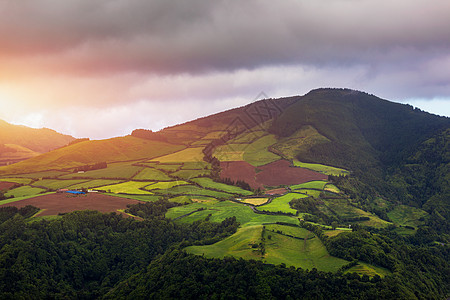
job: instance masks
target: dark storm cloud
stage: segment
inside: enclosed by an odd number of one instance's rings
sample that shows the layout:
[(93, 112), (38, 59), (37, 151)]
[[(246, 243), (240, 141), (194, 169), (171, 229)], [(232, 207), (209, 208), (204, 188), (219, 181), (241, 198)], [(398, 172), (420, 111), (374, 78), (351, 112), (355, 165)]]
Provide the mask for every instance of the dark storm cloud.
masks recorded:
[(195, 1), (77, 1), (25, 0), (21, 1), (10, 1), (4, 7), (0, 23), (0, 47), (4, 55), (48, 55), (55, 59), (64, 59), (65, 65), (55, 64), (55, 69), (83, 72), (121, 72), (128, 71), (164, 73), (218, 71), (240, 68), (255, 68), (267, 65), (311, 64), (320, 65), (377, 64), (381, 62), (393, 63), (399, 66), (425, 61), (431, 54), (435, 57), (447, 53), (450, 46), (449, 22), (450, 1), (439, 0), (431, 2), (417, 0), (403, 1), (333, 0), (321, 1)]

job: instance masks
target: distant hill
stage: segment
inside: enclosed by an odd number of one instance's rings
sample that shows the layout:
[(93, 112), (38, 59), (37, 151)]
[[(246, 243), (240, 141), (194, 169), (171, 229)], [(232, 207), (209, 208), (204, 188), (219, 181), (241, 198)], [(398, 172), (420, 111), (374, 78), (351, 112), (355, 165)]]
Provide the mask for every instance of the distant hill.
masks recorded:
[(25, 126), (10, 124), (0, 119), (0, 165), (13, 163), (36, 156), (63, 146), (74, 140), (72, 136), (61, 134), (53, 130), (45, 128), (39, 129), (30, 128)]

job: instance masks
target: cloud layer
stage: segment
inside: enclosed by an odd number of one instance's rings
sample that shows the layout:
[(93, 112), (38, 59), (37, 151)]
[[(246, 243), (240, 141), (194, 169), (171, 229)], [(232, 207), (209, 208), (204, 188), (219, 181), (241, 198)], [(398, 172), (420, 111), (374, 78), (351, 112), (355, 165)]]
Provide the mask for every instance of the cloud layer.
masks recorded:
[[(450, 1), (444, 0), (426, 1), (422, 0), (374, 1), (365, 0), (289, 1), (182, 1), (30, 0), (16, 1), (0, 0), (0, 104), (9, 106), (10, 116), (41, 114), (40, 125), (60, 123), (51, 117), (69, 107), (104, 115), (105, 120), (118, 117), (122, 108), (136, 116), (117, 121), (118, 129), (111, 125), (101, 133), (92, 134), (92, 122), (84, 119), (85, 129), (77, 125), (65, 125), (65, 131), (80, 136), (104, 137), (125, 133), (118, 128), (159, 127), (186, 120), (237, 104), (244, 105), (262, 91), (272, 97), (302, 94), (313, 88), (332, 86), (360, 89), (395, 101), (440, 98), (446, 106), (450, 97)], [(156, 121), (162, 114), (158, 109), (181, 104), (187, 107), (195, 107), (194, 103), (202, 103), (195, 111), (183, 110), (169, 121)], [(76, 119), (65, 123), (77, 124)], [(0, 117), (8, 119), (4, 112)]]

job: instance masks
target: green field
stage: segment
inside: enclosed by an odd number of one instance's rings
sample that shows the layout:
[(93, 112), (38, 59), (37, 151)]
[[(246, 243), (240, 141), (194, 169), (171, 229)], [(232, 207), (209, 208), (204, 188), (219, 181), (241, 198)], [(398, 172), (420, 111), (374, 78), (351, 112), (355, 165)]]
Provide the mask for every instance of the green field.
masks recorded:
[(243, 199), (241, 202), (257, 206), (266, 203), (268, 200), (268, 198), (245, 198), (247, 199)]
[(14, 175), (14, 177), (23, 177), (27, 178), (40, 179), (46, 177), (56, 177), (61, 176), (67, 174), (72, 174), (68, 172), (56, 171), (50, 170), (52, 171), (32, 172), (34, 173), (20, 174)]
[(237, 136), (235, 139), (231, 140), (231, 143), (236, 144), (241, 144), (239, 143), (245, 144), (249, 144), (258, 139), (268, 134), (266, 133), (268, 132), (261, 130), (249, 130), (251, 131), (247, 131)]
[(169, 189), (176, 186), (181, 185), (188, 185), (189, 183), (185, 181), (170, 181), (166, 182), (157, 182), (149, 185), (145, 187), (146, 190), (161, 189)]
[(294, 166), (299, 167), (305, 168), (314, 171), (328, 175), (332, 175), (337, 176), (342, 175), (342, 176), (351, 174), (350, 173), (350, 172), (346, 170), (334, 167), (324, 165), (320, 164), (304, 163), (297, 160), (293, 160), (293, 162)]
[(177, 152), (168, 155), (157, 157), (151, 160), (152, 161), (158, 161), (162, 163), (183, 162), (199, 162), (203, 161), (204, 154), (202, 153), (203, 147), (194, 147), (192, 148), (187, 148)]
[(179, 185), (168, 189), (153, 189), (152, 191), (155, 193), (170, 195), (191, 195), (206, 196), (210, 196), (216, 198), (228, 198), (232, 197), (232, 195), (227, 193), (209, 190), (192, 185)]
[[(321, 241), (310, 232), (300, 232), (308, 239), (306, 240), (290, 237), (266, 230), (264, 235), (265, 241), (265, 254), (262, 256), (260, 251), (252, 245), (260, 244), (263, 227), (262, 225), (242, 227), (233, 235), (212, 245), (202, 246), (191, 246), (186, 248), (187, 252), (208, 257), (215, 257), (222, 258), (226, 256), (248, 259), (262, 260), (266, 263), (273, 264), (279, 264), (283, 263), (289, 266), (300, 267), (306, 269), (310, 269), (315, 268), (322, 271), (336, 271), (348, 262), (344, 260), (330, 256)], [(289, 230), (284, 228), (282, 230)]]
[(157, 181), (161, 180), (162, 181), (171, 180), (171, 178), (163, 172), (159, 170), (146, 167), (148, 168), (145, 168), (141, 171), (135, 176), (134, 175), (133, 179), (138, 180), (152, 180)]
[(98, 179), (97, 179), (93, 179), (95, 180), (91, 180), (69, 186), (67, 187), (70, 189), (76, 189), (87, 188), (87, 189), (104, 186), (109, 185), (113, 185), (122, 182), (121, 180)]
[(220, 222), (229, 217), (235, 216), (237, 220), (241, 225), (243, 227), (267, 223), (284, 222), (294, 224), (298, 224), (298, 219), (294, 218), (295, 217), (258, 214), (254, 213), (250, 207), (229, 201), (220, 201), (218, 202), (195, 203), (183, 206), (171, 208), (166, 214), (166, 217), (171, 219), (176, 218), (191, 212), (195, 211), (199, 208), (204, 208), (205, 210), (196, 212), (186, 217), (181, 218), (176, 222), (191, 223), (195, 221), (204, 219), (211, 213), (211, 222)]
[(195, 178), (191, 180), (196, 183), (205, 188), (209, 188), (218, 190), (233, 194), (244, 195), (248, 196), (253, 194), (251, 191), (245, 190), (239, 187), (229, 185), (221, 183), (214, 182), (211, 178), (202, 177), (200, 178)]
[(312, 181), (308, 182), (290, 186), (290, 188), (294, 190), (301, 189), (314, 189), (323, 190), (325, 186), (328, 182), (326, 181)]
[(134, 194), (152, 194), (154, 193), (140, 189), (154, 182), (127, 181), (129, 182), (125, 182), (117, 184), (104, 186), (96, 188), (96, 190), (103, 190), (108, 192), (109, 193), (113, 193)]
[(422, 218), (429, 214), (428, 213), (420, 209), (409, 206), (404, 205), (400, 205), (396, 207), (391, 211), (387, 213), (390, 220), (397, 224), (404, 226), (408, 226), (417, 227), (425, 222), (419, 220)]
[(63, 179), (78, 178), (107, 179), (129, 179), (141, 171), (144, 167), (133, 166), (131, 161), (124, 163), (114, 163), (108, 164), (108, 168), (84, 172), (85, 173), (73, 173), (59, 177)]
[(52, 189), (54, 190), (64, 188), (66, 188), (72, 185), (79, 184), (88, 181), (85, 179), (76, 179), (68, 180), (48, 179), (42, 179), (44, 180), (40, 180), (33, 183), (34, 186), (44, 187), (48, 189)]
[(307, 197), (308, 196), (296, 193), (289, 193), (282, 196), (274, 198), (271, 203), (266, 204), (259, 207), (258, 206), (258, 210), (272, 212), (279, 212), (296, 214), (296, 210), (290, 207), (289, 202), (293, 200), (294, 199), (298, 199)]
[(157, 164), (152, 166), (154, 167), (154, 168), (165, 171), (170, 172), (174, 172), (181, 168), (182, 165), (180, 164)]
[(196, 170), (211, 169), (211, 164), (208, 163), (204, 161), (186, 161), (188, 162), (184, 162), (181, 168), (183, 170)]
[(35, 187), (27, 186), (22, 186), (8, 191), (5, 195), (7, 197), (8, 197), (12, 196), (16, 198), (25, 196), (29, 196), (36, 195), (40, 193), (45, 191), (45, 189)]
[(286, 235), (290, 235), (297, 238), (306, 239), (314, 237), (314, 234), (313, 234), (309, 231), (307, 229), (296, 226), (290, 226), (275, 224), (268, 224), (264, 226), (266, 226), (266, 230), (268, 231), (275, 232)]
[(369, 263), (359, 262), (358, 264), (345, 271), (344, 274), (349, 273), (355, 272), (359, 274), (360, 276), (366, 274), (364, 275), (368, 275), (371, 279), (373, 276), (378, 275), (383, 278), (384, 277), (391, 274), (391, 272), (387, 269), (380, 267), (368, 264)]
[(318, 198), (322, 192), (317, 190), (307, 189), (298, 189), (294, 191), (302, 194), (306, 194), (305, 195), (313, 197)]
[(153, 202), (159, 200), (161, 197), (157, 195), (149, 194), (143, 194), (139, 195), (135, 194), (122, 194), (108, 193), (104, 193), (107, 195), (123, 198), (130, 199), (138, 200), (146, 202)]
[(206, 176), (210, 175), (210, 170), (180, 170), (178, 171), (173, 173), (170, 175), (174, 176), (187, 180), (201, 176)]
[(214, 131), (206, 134), (202, 139), (210, 140), (219, 139), (223, 136), (229, 132), (225, 131)]
[(341, 192), (336, 186), (330, 183), (328, 183), (327, 185), (326, 183), (324, 190), (330, 192), (335, 193), (337, 194)]
[(262, 137), (249, 145), (245, 150), (243, 158), (249, 163), (254, 166), (259, 166), (267, 164), (281, 159), (281, 157), (269, 151), (268, 147), (272, 145), (277, 141), (274, 135), (269, 135)]
[(5, 178), (0, 178), (0, 181), (13, 182), (19, 184), (30, 184), (33, 180), (29, 178), (15, 178), (7, 177)]

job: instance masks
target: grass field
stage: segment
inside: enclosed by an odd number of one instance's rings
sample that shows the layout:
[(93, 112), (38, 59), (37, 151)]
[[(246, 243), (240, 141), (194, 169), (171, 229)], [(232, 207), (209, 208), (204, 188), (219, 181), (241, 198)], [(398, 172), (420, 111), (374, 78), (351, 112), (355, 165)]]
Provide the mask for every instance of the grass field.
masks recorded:
[(95, 189), (106, 191), (110, 193), (114, 193), (133, 194), (152, 194), (152, 193), (148, 191), (142, 190), (141, 189), (148, 185), (154, 183), (152, 182), (145, 182), (131, 181), (127, 181), (129, 182), (125, 182), (117, 184), (98, 187), (98, 188)]
[(153, 202), (159, 200), (161, 197), (157, 195), (149, 194), (135, 195), (137, 194), (121, 194), (109, 193), (105, 193), (106, 195), (123, 198), (130, 199), (132, 199), (147, 202)]
[(173, 173), (170, 175), (174, 176), (187, 180), (198, 177), (199, 176), (206, 176), (210, 174), (210, 170), (180, 170), (178, 171)]
[(229, 201), (218, 201), (220, 202), (194, 203), (189, 205), (171, 208), (166, 214), (167, 217), (172, 219), (186, 214), (195, 211), (199, 208), (204, 208), (204, 210), (196, 212), (186, 217), (181, 218), (176, 222), (191, 223), (195, 221), (204, 219), (211, 213), (210, 221), (214, 222), (220, 222), (229, 217), (235, 216), (237, 220), (241, 225), (243, 227), (255, 225), (260, 225), (266, 223), (274, 223), (278, 221), (294, 224), (298, 224), (298, 219), (294, 218), (295, 217), (258, 214), (254, 213), (250, 207)]
[(260, 138), (249, 145), (245, 150), (243, 158), (249, 163), (254, 166), (259, 166), (263, 165), (279, 160), (281, 157), (269, 151), (268, 147), (272, 145), (277, 141), (274, 135), (268, 135)]
[(267, 202), (268, 200), (268, 198), (245, 198), (247, 199), (243, 199), (241, 202), (253, 205), (257, 205), (255, 206), (261, 205)]
[(211, 140), (218, 139), (227, 134), (227, 131), (214, 131), (206, 134), (202, 139)]
[(146, 190), (161, 189), (169, 189), (176, 186), (181, 185), (185, 185), (189, 184), (188, 182), (184, 181), (169, 181), (167, 182), (157, 182), (149, 185), (145, 187)]
[(182, 170), (198, 170), (207, 169), (211, 169), (211, 164), (208, 163), (204, 161), (186, 161), (188, 162), (184, 162), (181, 167)]
[(85, 179), (60, 180), (56, 179), (42, 179), (44, 180), (40, 180), (33, 183), (34, 186), (41, 186), (46, 188), (55, 190), (57, 189), (66, 188), (72, 185), (78, 184), (89, 181)]
[(151, 160), (152, 161), (158, 161), (162, 163), (183, 162), (190, 162), (203, 161), (204, 154), (202, 153), (203, 147), (194, 147), (192, 148), (187, 148), (177, 152), (168, 155), (157, 157)]
[(290, 235), (298, 238), (305, 239), (314, 237), (314, 234), (304, 228), (275, 224), (267, 224), (269, 225), (265, 225), (267, 231), (276, 232), (286, 235)]
[(29, 196), (36, 195), (40, 193), (45, 191), (45, 189), (35, 187), (27, 186), (23, 186), (10, 190), (6, 193), (5, 194), (6, 197), (8, 197), (12, 196), (16, 198), (25, 196)]
[(133, 162), (127, 162), (123, 163), (114, 163), (108, 164), (107, 168), (84, 172), (85, 173), (73, 173), (59, 177), (63, 179), (78, 178), (86, 178), (101, 179), (106, 178), (117, 179), (115, 178), (122, 179), (129, 179), (139, 172), (143, 169), (143, 167), (133, 166)]
[(397, 224), (404, 226), (409, 226), (416, 227), (424, 223), (419, 220), (429, 214), (428, 213), (420, 209), (404, 205), (400, 205), (396, 207), (391, 211), (387, 213), (390, 220)]
[(336, 271), (348, 262), (344, 260), (330, 256), (325, 247), (319, 239), (309, 232), (305, 234), (307, 238), (310, 234), (312, 239), (303, 240), (268, 231), (265, 231), (265, 254), (263, 258), (258, 249), (251, 246), (254, 244), (259, 244), (261, 240), (262, 229), (262, 225), (241, 228), (233, 235), (212, 245), (202, 246), (191, 246), (186, 248), (187, 252), (208, 257), (215, 257), (222, 258), (226, 256), (231, 256), (239, 258), (261, 260), (270, 264), (279, 264), (283, 263), (289, 266), (300, 267), (306, 269), (310, 269), (315, 268), (322, 271)]
[(301, 189), (314, 189), (323, 190), (325, 186), (328, 182), (326, 181), (312, 181), (308, 182), (290, 186), (290, 188), (294, 190)]
[(380, 267), (368, 264), (369, 263), (359, 262), (358, 264), (345, 271), (344, 274), (349, 273), (355, 272), (359, 274), (359, 275), (363, 275), (365, 274), (369, 276), (371, 278), (375, 276), (376, 275), (378, 275), (383, 278), (384, 277), (391, 274), (391, 272), (387, 269)]
[(33, 181), (32, 180), (31, 178), (15, 178), (8, 177), (4, 178), (0, 178), (0, 181), (12, 182), (20, 184), (29, 184)]
[(216, 198), (228, 198), (232, 197), (232, 195), (227, 193), (209, 190), (192, 185), (180, 185), (167, 189), (153, 189), (152, 192), (157, 193), (169, 195), (191, 195), (206, 196), (210, 196)]
[(218, 190), (234, 194), (244, 195), (248, 196), (253, 194), (251, 191), (245, 190), (241, 188), (234, 186), (221, 183), (214, 182), (211, 178), (202, 177), (200, 178), (195, 178), (191, 180), (196, 183), (205, 188), (209, 188)]
[(251, 131), (247, 131), (241, 134), (231, 141), (232, 143), (237, 144), (241, 143), (246, 144), (252, 143), (254, 141), (268, 134), (266, 133), (268, 132), (261, 130), (249, 130)]
[(67, 174), (72, 174), (68, 172), (56, 171), (43, 171), (41, 172), (36, 172), (24, 174), (18, 174), (13, 176), (16, 177), (22, 177), (29, 178), (38, 179), (46, 177), (56, 177), (61, 176)]
[(336, 176), (343, 175), (348, 175), (351, 173), (349, 171), (339, 168), (324, 165), (320, 164), (304, 163), (297, 160), (293, 160), (293, 162), (294, 166), (299, 167), (305, 168), (321, 173), (328, 175), (332, 175)]
[(91, 188), (109, 185), (113, 185), (121, 182), (121, 180), (117, 180), (99, 179), (95, 179), (93, 180), (85, 181), (81, 183), (68, 186), (68, 188), (73, 189), (77, 189), (86, 188), (90, 189)]
[(165, 171), (170, 172), (174, 172), (181, 168), (182, 165), (180, 164), (157, 164), (152, 166), (154, 167), (154, 168)]
[(317, 190), (307, 189), (298, 189), (294, 191), (296, 191), (296, 192), (304, 194), (308, 196), (312, 196), (313, 197), (318, 198), (322, 192)]
[(307, 197), (308, 196), (296, 193), (289, 193), (282, 196), (273, 199), (272, 202), (262, 206), (258, 207), (258, 210), (272, 212), (280, 212), (296, 214), (296, 210), (290, 207), (289, 202), (293, 200), (294, 199), (298, 199)]
[(336, 186), (330, 183), (329, 183), (325, 185), (324, 190), (330, 192), (335, 193), (337, 194), (341, 192)]
[(151, 168), (143, 168), (137, 175), (133, 177), (133, 179), (138, 180), (150, 180), (157, 181), (161, 180), (162, 181), (171, 180), (171, 177), (170, 177), (163, 172), (159, 170)]

